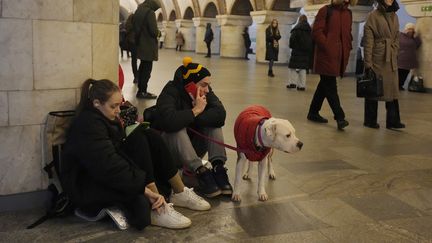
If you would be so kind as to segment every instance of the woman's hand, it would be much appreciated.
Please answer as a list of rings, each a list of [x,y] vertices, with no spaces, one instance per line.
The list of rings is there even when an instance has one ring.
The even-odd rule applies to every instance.
[[[152,205],[152,209],[155,209],[159,214],[164,207],[161,206],[164,206],[166,203],[165,198],[161,195],[152,191],[146,187],[145,190],[144,194],[149,200]]]

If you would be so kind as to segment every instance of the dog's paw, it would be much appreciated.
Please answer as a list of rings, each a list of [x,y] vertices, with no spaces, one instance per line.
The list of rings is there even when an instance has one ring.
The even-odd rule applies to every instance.
[[[241,200],[241,198],[239,194],[232,194],[231,200],[235,202],[240,202]]]
[[[250,179],[248,173],[245,173],[242,178],[244,179],[242,180],[249,180]]]
[[[268,195],[265,193],[261,194],[259,194],[259,200],[262,201],[267,201],[268,199]]]
[[[269,175],[269,179],[274,180],[276,180],[276,175],[274,173],[270,173]]]

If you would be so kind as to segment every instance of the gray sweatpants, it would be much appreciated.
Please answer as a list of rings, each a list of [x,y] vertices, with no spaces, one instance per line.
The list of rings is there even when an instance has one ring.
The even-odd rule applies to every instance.
[[[177,132],[169,133],[163,132],[162,137],[173,155],[174,159],[181,163],[180,166],[184,165],[193,172],[198,168],[203,165],[201,159],[208,151],[208,157],[210,162],[217,160],[224,162],[227,160],[226,152],[224,147],[209,141],[193,133],[189,136],[186,128],[185,128]],[[219,141],[224,142],[222,128],[201,128],[196,130],[205,135]]]

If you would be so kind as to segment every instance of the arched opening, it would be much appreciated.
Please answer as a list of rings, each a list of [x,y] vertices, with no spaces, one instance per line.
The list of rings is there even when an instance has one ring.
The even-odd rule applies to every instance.
[[[192,20],[193,16],[194,18],[194,13],[191,7],[188,7],[185,12],[184,17],[184,19],[188,20]]]
[[[249,0],[236,0],[232,8],[231,14],[234,15],[238,15],[249,16],[251,11],[253,11],[253,8]]]
[[[275,0],[271,9],[277,11],[291,11],[296,10],[291,8],[290,7],[290,1],[288,0]]]
[[[162,22],[163,21],[163,17],[162,13],[159,13],[157,20],[158,22]]]
[[[216,5],[212,2],[210,2],[206,7],[204,11],[204,17],[213,18],[215,18],[218,13]]]
[[[176,19],[176,14],[174,10],[172,10],[169,16],[169,21],[175,21]]]

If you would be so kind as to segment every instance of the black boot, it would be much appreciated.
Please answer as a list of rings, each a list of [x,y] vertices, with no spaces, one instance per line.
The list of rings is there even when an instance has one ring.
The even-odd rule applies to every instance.
[[[387,115],[386,120],[387,118],[386,124],[386,128],[391,129],[398,129],[405,128],[405,124],[401,123],[400,118],[399,107],[398,100],[394,100],[392,101],[386,102]]]
[[[268,76],[270,77],[274,77],[273,70],[270,69],[268,72]]]
[[[223,195],[231,195],[233,191],[233,189],[229,181],[227,173],[227,169],[224,166],[222,162],[220,162],[216,161],[212,163],[213,169],[213,175],[215,179],[216,183],[220,189]]]
[[[378,123],[377,122],[377,117],[378,101],[375,100],[365,99],[364,110],[364,126],[367,127],[377,129],[380,127]]]
[[[221,191],[217,184],[213,175],[212,171],[203,166],[200,166],[196,171],[199,187],[199,192],[203,193],[206,197],[211,198],[217,196],[221,194]]]

